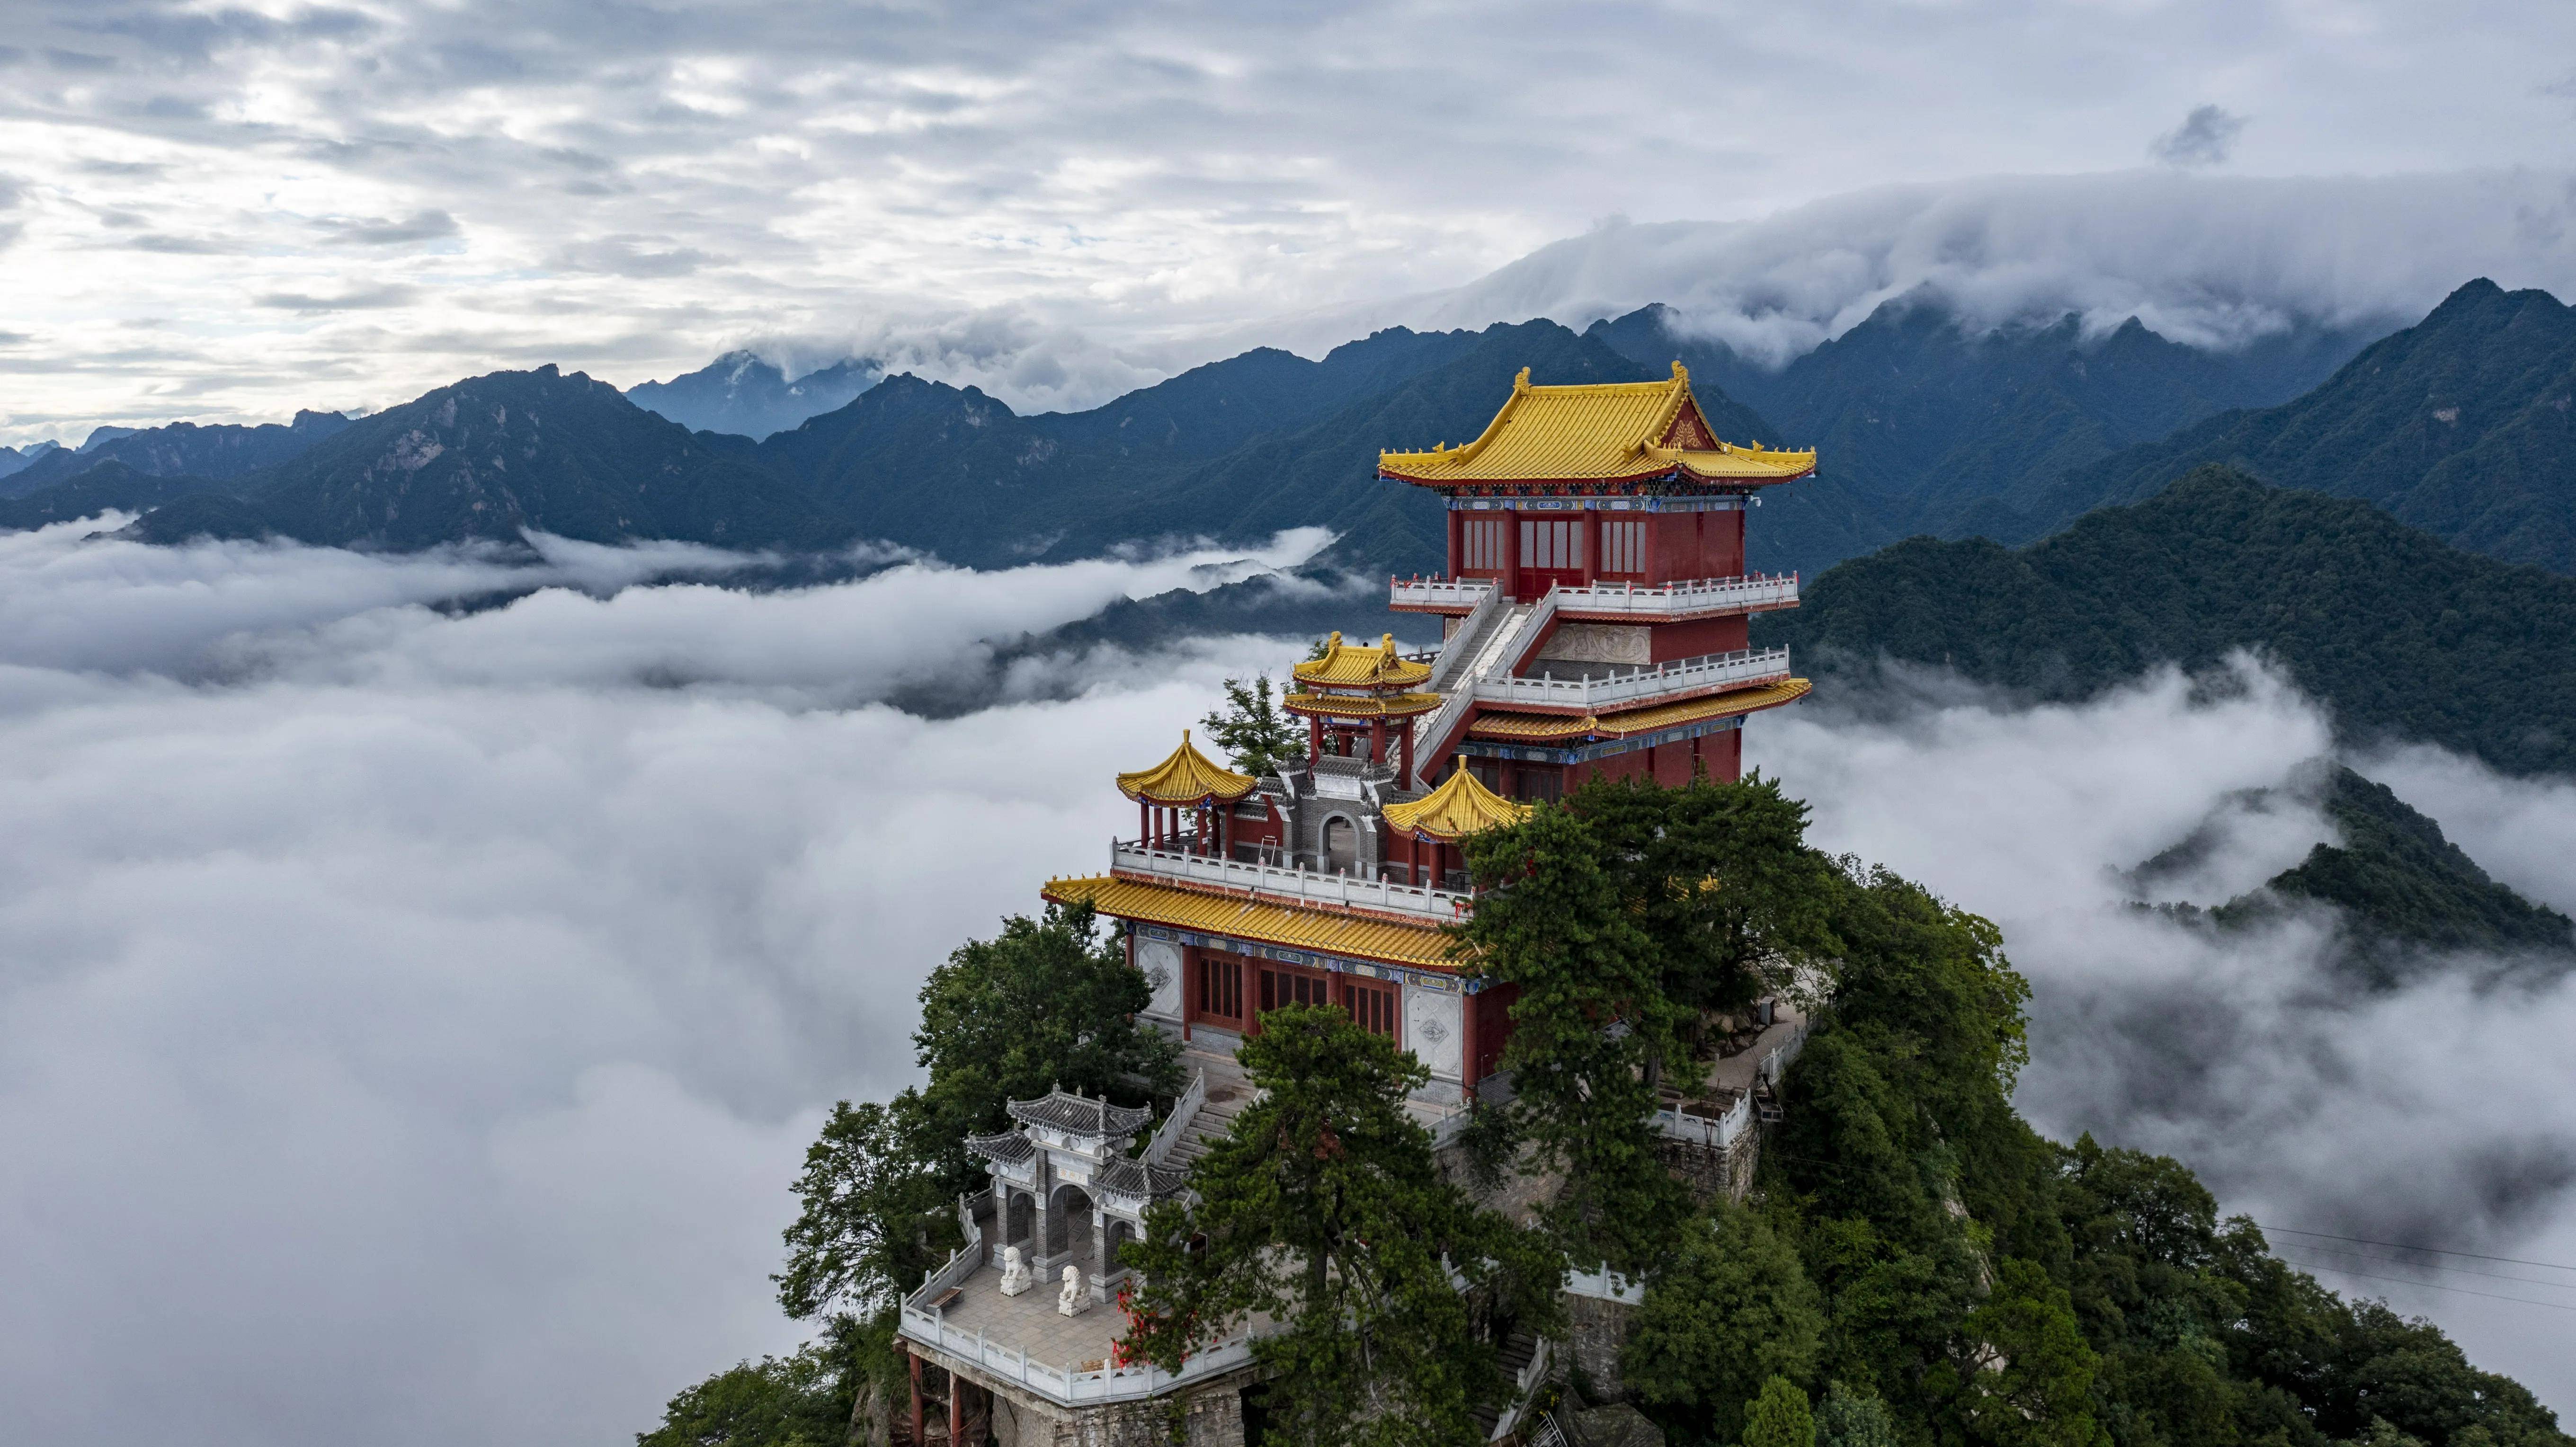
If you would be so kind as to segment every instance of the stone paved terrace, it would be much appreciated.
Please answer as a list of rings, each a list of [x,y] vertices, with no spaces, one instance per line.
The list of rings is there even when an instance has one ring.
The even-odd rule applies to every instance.
[[[1043,1281],[1017,1297],[1004,1296],[999,1289],[1001,1269],[988,1263],[960,1283],[960,1296],[942,1311],[942,1319],[951,1329],[982,1333],[987,1340],[1027,1354],[1032,1360],[1069,1372],[1098,1371],[1106,1365],[1113,1343],[1125,1332],[1125,1319],[1114,1301],[1092,1304],[1082,1315],[1067,1318],[1058,1313],[1059,1281]],[[1072,1262],[1083,1272],[1086,1300],[1095,1262],[1087,1250]],[[1081,1237],[1088,1242],[1088,1226]]]

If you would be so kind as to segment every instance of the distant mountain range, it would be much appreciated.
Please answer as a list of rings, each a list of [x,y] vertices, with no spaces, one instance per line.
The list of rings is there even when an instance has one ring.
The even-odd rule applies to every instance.
[[[302,411],[291,424],[201,426],[184,422],[153,429],[97,429],[79,450],[51,447],[10,475],[0,476],[0,497],[20,498],[65,483],[85,472],[114,463],[140,475],[193,477],[213,482],[240,477],[289,460],[350,425],[343,414]]]
[[[1776,372],[1675,330],[1671,313],[1651,307],[1576,333],[1546,320],[1457,332],[1382,331],[1312,361],[1266,348],[1197,368],[1088,412],[1021,416],[988,395],[849,362],[796,380],[747,353],[629,394],[554,368],[469,379],[363,421],[305,412],[289,427],[161,427],[47,453],[0,480],[0,524],[24,526],[106,506],[157,509],[138,537],[273,533],[312,542],[401,549],[540,528],[598,542],[658,537],[792,551],[875,537],[980,566],[1180,537],[1246,543],[1285,526],[1325,525],[1341,536],[1327,563],[1367,574],[1437,568],[1441,528],[1433,499],[1373,480],[1375,448],[1472,438],[1523,365],[1541,382],[1642,380],[1682,360],[1721,435],[1822,447],[1824,474],[1765,494],[1753,535],[1752,567],[1813,572],[1915,533],[2025,540],[2062,528],[2096,505],[2144,497],[2201,460],[2232,459],[2263,480],[2365,497],[2462,546],[2576,572],[2576,444],[2567,404],[2576,379],[2576,315],[2549,296],[2464,286],[2418,326],[2377,341],[2309,328],[2224,358],[2174,343],[2134,322],[2088,338],[2074,320],[1972,333],[1929,299],[1897,298],[1842,336]],[[694,430],[637,404],[638,397],[685,417],[739,421],[745,431]],[[763,437],[754,432],[811,406],[818,411]]]
[[[2237,353],[2213,353],[2166,340],[2133,318],[2104,335],[2086,336],[2078,318],[1973,332],[1927,292],[1888,300],[1853,328],[1778,369],[1751,362],[1722,342],[1691,337],[1667,308],[1652,307],[1592,326],[1586,334],[1649,366],[1676,358],[1772,422],[1799,446],[1815,446],[1831,474],[1877,510],[1884,541],[1916,531],[1956,534],[1956,520],[1989,498],[2014,504],[2056,483],[2069,471],[2227,410],[2287,401],[2324,380],[2377,335],[2306,327],[2287,330]]]
[[[625,390],[626,397],[639,406],[689,428],[745,436],[757,440],[801,424],[806,418],[842,407],[883,377],[882,370],[871,362],[849,359],[791,379],[776,365],[744,350],[725,354],[706,367],[663,382],[648,381]]]

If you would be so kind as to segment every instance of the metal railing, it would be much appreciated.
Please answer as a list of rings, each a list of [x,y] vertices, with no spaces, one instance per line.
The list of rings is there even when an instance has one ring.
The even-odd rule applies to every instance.
[[[1799,577],[1794,573],[1783,578],[1763,575],[1679,581],[1649,587],[1625,583],[1564,587],[1561,605],[1565,611],[1591,614],[1612,613],[1649,617],[1751,610],[1770,607],[1794,606],[1799,600]]]
[[[1592,710],[1691,689],[1761,683],[1789,677],[1790,665],[1786,647],[1706,655],[1654,665],[1639,665],[1598,678],[1511,677],[1476,680],[1472,690],[1476,701],[1502,705],[1547,706]]]
[[[1206,1097],[1207,1086],[1205,1070],[1194,1072],[1193,1080],[1176,1101],[1172,1111],[1149,1143],[1144,1154],[1147,1161],[1157,1164],[1163,1163],[1185,1135],[1190,1124]]]
[[[1134,842],[1112,841],[1112,871],[1211,886],[1287,903],[1368,909],[1422,916],[1441,923],[1462,917],[1472,904],[1472,896],[1387,881],[1280,866],[1231,860],[1216,856],[1147,848]]]

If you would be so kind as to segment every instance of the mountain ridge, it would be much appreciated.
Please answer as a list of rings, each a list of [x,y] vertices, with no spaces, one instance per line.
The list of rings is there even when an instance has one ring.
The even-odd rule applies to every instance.
[[[2576,574],[2576,352],[2576,309],[2537,289],[2510,292],[2481,277],[2459,287],[2420,322],[2371,344],[2316,389],[2273,408],[2225,413],[2078,469],[1995,530],[2012,542],[2060,528],[2102,504],[2136,500],[2196,465],[2227,462],[2273,484],[2360,498],[2425,531],[2498,558]]]

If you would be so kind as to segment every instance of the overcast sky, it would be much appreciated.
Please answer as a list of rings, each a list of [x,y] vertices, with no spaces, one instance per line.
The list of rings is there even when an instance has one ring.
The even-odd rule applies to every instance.
[[[467,373],[554,360],[630,385],[748,342],[818,353],[854,346],[990,384],[1022,405],[1087,404],[1297,314],[1453,287],[1604,220],[1748,220],[1861,189],[1999,175],[2422,176],[2528,168],[2558,178],[2576,161],[2576,8],[2530,0],[2209,0],[2205,3],[1474,4],[1235,6],[763,3],[642,6],[617,0],[465,0],[444,4],[5,0],[0,69],[0,442],[82,431],[92,422],[286,417],[296,406],[382,406]],[[2566,250],[2564,183],[2523,181],[2482,223],[2525,228],[2498,243],[2539,257]],[[2341,239],[2353,254],[2413,243],[2370,226]]]

